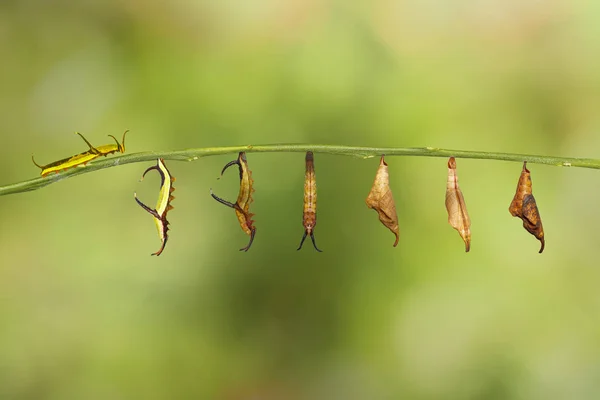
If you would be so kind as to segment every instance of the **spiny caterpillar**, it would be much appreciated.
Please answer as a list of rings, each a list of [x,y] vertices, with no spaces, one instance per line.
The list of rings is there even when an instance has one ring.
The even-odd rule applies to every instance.
[[[123,135],[122,143],[119,143],[117,139],[112,135],[107,135],[115,140],[115,144],[111,144],[94,147],[80,132],[74,132],[82,138],[89,147],[89,150],[76,155],[53,162],[46,165],[39,165],[32,155],[32,161],[37,167],[41,169],[41,176],[44,177],[51,173],[57,173],[64,170],[86,164],[91,161],[101,156],[106,156],[118,152],[125,153],[125,137],[128,130],[126,130]]]
[[[168,227],[169,223],[167,219],[167,213],[174,207],[170,204],[175,197],[171,194],[175,189],[172,185],[176,178],[172,177],[164,162],[164,159],[160,158],[157,161],[157,165],[150,167],[144,172],[140,181],[144,179],[146,173],[152,170],[156,170],[160,174],[161,180],[161,184],[156,208],[152,209],[140,201],[137,197],[137,193],[134,192],[134,197],[137,203],[152,216],[155,222],[160,240],[162,244],[159,250],[151,255],[159,256],[163,251],[168,239]]]
[[[297,250],[300,250],[308,234],[309,235],[313,243],[315,249],[319,252],[322,252],[317,247],[314,236],[314,230],[317,220],[316,210],[317,204],[317,192],[316,179],[314,165],[314,159],[312,151],[307,151],[305,159],[305,174],[304,191],[303,214],[303,224],[305,231]]]
[[[240,152],[237,159],[232,161],[225,165],[221,172],[221,176],[231,166],[238,164],[240,180],[240,185],[238,197],[235,203],[229,202],[217,196],[212,191],[212,187],[210,190],[211,196],[217,201],[226,206],[234,209],[241,228],[250,238],[248,245],[239,251],[248,251],[252,244],[255,236],[256,229],[253,225],[253,220],[251,219],[254,214],[249,212],[249,207],[253,200],[251,195],[254,191],[253,185],[252,172],[249,170],[245,152]]]

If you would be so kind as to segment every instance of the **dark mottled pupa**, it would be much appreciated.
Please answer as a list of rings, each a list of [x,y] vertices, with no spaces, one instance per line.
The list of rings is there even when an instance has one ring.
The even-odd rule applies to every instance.
[[[530,175],[530,171],[526,167],[526,162],[524,162],[522,171],[518,183],[515,195],[509,207],[509,211],[512,216],[519,217],[523,222],[523,226],[527,231],[538,239],[541,243],[541,247],[538,253],[542,253],[545,247],[545,240],[543,227],[535,199],[532,193],[532,184]]]
[[[238,165],[240,180],[240,187],[238,197],[235,203],[229,202],[217,196],[211,191],[211,196],[217,201],[229,207],[234,209],[241,228],[250,238],[248,245],[239,251],[248,251],[252,244],[255,236],[256,228],[253,224],[252,217],[255,215],[249,212],[250,205],[253,201],[252,194],[254,191],[253,185],[252,172],[249,170],[245,152],[240,152],[237,159],[232,161],[225,165],[221,172],[221,176],[231,165]]]
[[[176,189],[172,186],[175,178],[171,176],[162,158],[158,158],[156,166],[149,167],[144,173],[140,181],[145,177],[146,173],[152,170],[156,170],[161,175],[161,184],[156,208],[152,209],[139,200],[136,193],[134,193],[134,197],[137,203],[152,216],[155,222],[160,240],[162,244],[159,250],[151,255],[159,256],[163,251],[168,239],[169,223],[167,219],[167,213],[174,207],[170,204],[175,197],[171,193]]]

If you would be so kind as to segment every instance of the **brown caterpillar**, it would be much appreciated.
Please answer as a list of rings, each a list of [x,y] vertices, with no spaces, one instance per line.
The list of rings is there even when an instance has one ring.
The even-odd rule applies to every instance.
[[[318,252],[322,252],[317,247],[314,236],[314,230],[317,220],[316,216],[317,198],[317,193],[316,178],[315,174],[313,152],[307,151],[305,159],[306,168],[305,171],[304,193],[303,214],[303,224],[305,231],[297,251],[301,249],[307,235],[309,234],[315,248]]]
[[[247,246],[239,250],[242,251],[248,251],[252,244],[255,236],[256,229],[253,225],[254,221],[250,218],[255,214],[249,213],[249,207],[253,200],[251,195],[254,191],[253,185],[252,172],[249,170],[246,157],[245,152],[240,152],[237,159],[232,161],[225,165],[221,172],[221,177],[226,169],[233,165],[238,165],[240,178],[240,187],[238,197],[235,204],[220,198],[213,193],[211,187],[210,192],[212,197],[217,201],[229,207],[234,209],[241,228],[244,232],[250,236],[250,240]]]

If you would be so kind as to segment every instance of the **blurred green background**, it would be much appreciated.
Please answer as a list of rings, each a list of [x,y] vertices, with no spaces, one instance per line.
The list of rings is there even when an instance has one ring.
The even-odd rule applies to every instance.
[[[158,177],[137,181],[148,164],[132,164],[70,179],[37,191],[0,198],[0,399],[597,399],[600,394],[600,279],[598,235],[600,192],[598,171],[531,165],[533,185],[548,240],[544,255],[538,255],[539,243],[507,212],[522,167],[517,163],[458,159],[458,173],[473,223],[471,253],[465,255],[463,241],[447,223],[445,204],[446,159],[397,157],[388,159],[401,228],[400,246],[364,204],[379,161],[315,154],[319,201],[316,241],[324,253],[316,253],[309,244],[296,252],[302,233],[303,153],[247,155],[255,180],[256,241],[248,254],[237,251],[248,243],[231,210],[210,199],[209,187],[224,198],[236,198],[238,181],[234,171],[217,181],[221,167],[236,155],[210,157],[191,163],[167,162],[177,180],[169,243],[161,257],[149,257],[160,246],[151,218],[132,200],[135,189],[146,203],[154,205]],[[0,130],[2,138],[0,185],[39,176],[29,156],[44,164],[86,149],[74,131],[82,131],[93,144],[106,144],[130,128],[126,152],[285,142],[383,146],[421,146],[600,158],[600,3],[568,0],[344,1],[307,0],[211,1],[173,0],[169,2],[134,0],[79,1],[5,0],[0,3]]]

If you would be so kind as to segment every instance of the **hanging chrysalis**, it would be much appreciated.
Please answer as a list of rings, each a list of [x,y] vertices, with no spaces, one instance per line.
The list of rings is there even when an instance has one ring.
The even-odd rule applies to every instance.
[[[123,140],[121,145],[114,136],[108,135],[115,140],[116,144],[104,145],[97,147],[92,146],[81,133],[76,132],[85,142],[89,147],[88,151],[44,165],[39,165],[32,155],[32,160],[35,165],[42,170],[40,175],[44,177],[53,172],[57,173],[64,170],[86,164],[91,161],[101,156],[105,156],[117,152],[125,153],[125,136],[128,131],[126,130],[123,135]]]
[[[389,183],[389,177],[388,166],[384,159],[384,155],[381,155],[380,164],[375,177],[371,190],[366,199],[366,203],[369,208],[378,212],[380,222],[392,232],[397,238],[392,246],[396,247],[399,241],[399,231],[398,218],[395,204]]]
[[[542,223],[534,196],[532,194],[532,184],[530,175],[530,171],[526,167],[526,161],[524,161],[523,168],[518,183],[515,195],[510,205],[509,210],[512,216],[519,217],[523,222],[523,226],[526,230],[537,238],[541,242],[541,246],[539,253],[543,252],[545,245],[544,233]]]
[[[465,251],[469,253],[470,247],[471,235],[470,228],[471,222],[466,207],[463,195],[459,186],[456,170],[456,162],[454,157],[450,157],[448,164],[448,173],[446,193],[445,203],[448,214],[448,222],[452,227],[458,231],[465,244]]]
[[[236,203],[229,202],[220,198],[213,193],[211,187],[211,196],[219,202],[229,207],[234,209],[240,225],[242,229],[250,238],[248,245],[239,251],[248,251],[252,244],[255,236],[256,229],[253,225],[253,220],[251,219],[254,214],[249,212],[249,207],[253,200],[251,195],[254,191],[253,185],[252,172],[249,170],[245,152],[240,152],[237,159],[225,165],[221,172],[221,177],[226,169],[233,165],[238,165],[240,178],[240,187],[238,197]]]
[[[305,231],[300,244],[297,250],[300,250],[308,234],[312,241],[314,247],[318,252],[322,252],[317,247],[314,236],[314,230],[317,220],[316,210],[317,206],[317,192],[316,179],[314,167],[314,159],[312,151],[307,151],[305,159],[305,167],[306,165],[305,173],[304,192],[303,215],[303,224]]]
[[[139,200],[136,193],[134,193],[134,197],[137,203],[152,216],[155,222],[160,240],[162,244],[159,250],[151,255],[159,256],[163,251],[168,239],[168,227],[169,223],[167,219],[167,213],[174,207],[170,204],[175,197],[171,193],[176,189],[172,186],[175,179],[170,173],[164,163],[164,159],[160,158],[157,161],[157,165],[150,167],[144,172],[140,181],[144,179],[146,173],[152,170],[156,170],[159,174],[161,178],[161,184],[156,209],[152,209]]]

